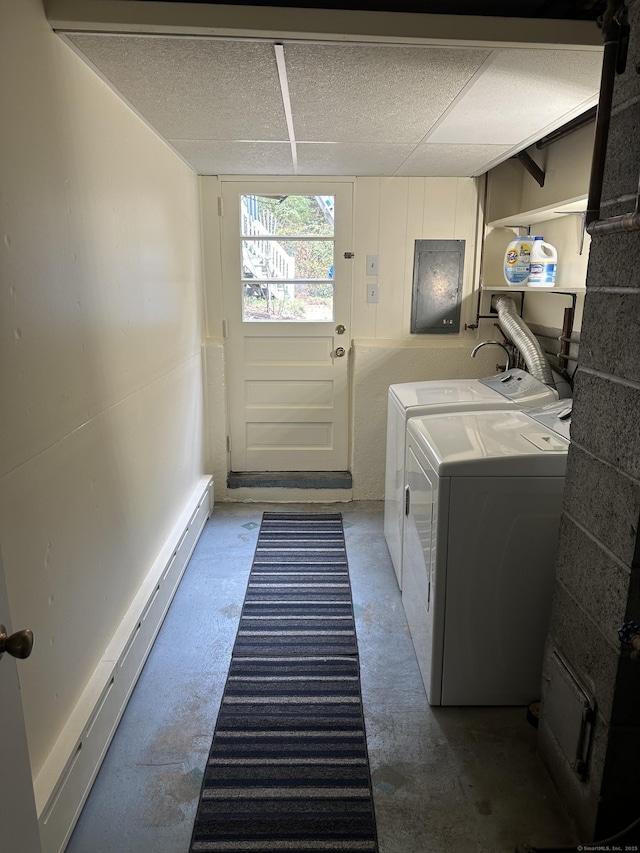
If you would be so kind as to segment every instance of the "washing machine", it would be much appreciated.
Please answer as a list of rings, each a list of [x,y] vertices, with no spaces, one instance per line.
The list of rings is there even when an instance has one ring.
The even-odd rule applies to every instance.
[[[429,704],[434,705],[527,705],[539,696],[544,645],[548,629],[555,570],[555,560],[569,438],[570,401],[565,400],[528,410],[461,412],[412,418],[408,421],[406,458],[407,514],[404,530],[404,578],[402,600]]]
[[[558,400],[558,393],[524,370],[512,369],[483,379],[441,380],[396,384],[390,386],[388,392],[384,516],[384,532],[399,586],[403,587],[402,551],[404,519],[406,423],[409,418],[429,414],[462,410],[500,410],[541,406]]]

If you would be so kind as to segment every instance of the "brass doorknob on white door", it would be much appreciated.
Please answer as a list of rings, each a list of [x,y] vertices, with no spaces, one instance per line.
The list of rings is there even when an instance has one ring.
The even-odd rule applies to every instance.
[[[0,623],[0,659],[5,652],[14,657],[21,659],[25,659],[30,656],[33,646],[34,638],[33,633],[30,629],[25,629],[14,633],[8,636],[6,627]]]
[[[342,357],[344,356],[346,351],[344,347],[337,347],[335,350],[335,356],[338,357]]]

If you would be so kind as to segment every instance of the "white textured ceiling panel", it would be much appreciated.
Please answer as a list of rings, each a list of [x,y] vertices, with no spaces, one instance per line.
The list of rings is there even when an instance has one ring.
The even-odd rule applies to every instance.
[[[602,53],[590,51],[564,50],[509,49],[497,51],[489,65],[429,137],[429,142],[450,143],[505,144],[514,145],[537,134],[539,138],[547,127],[561,125],[565,116],[573,118],[573,112],[582,103],[587,110],[599,93]]]
[[[255,41],[232,41],[190,38],[68,34],[68,38],[150,124],[165,138],[203,139],[288,140],[274,52],[271,44]]]
[[[129,104],[201,174],[476,176],[595,104],[599,88],[602,50],[451,45],[282,40],[284,61],[278,69],[274,39],[66,32],[68,41]],[[297,144],[297,169],[292,160],[287,115]]]
[[[290,175],[294,174],[291,153],[290,143],[200,140],[169,140],[173,146],[200,175],[239,174],[268,175]]]
[[[461,49],[418,46],[346,44],[342,45],[302,44],[285,44],[285,55],[296,137],[299,141],[318,142],[418,143],[491,54],[489,49]]]
[[[437,144],[425,143],[418,146],[413,153],[398,171],[397,176],[467,177],[482,171],[483,167],[508,151],[510,146],[478,145],[472,143],[466,144]]]
[[[325,144],[315,143],[297,143],[298,173],[309,175],[392,176],[414,149],[413,145],[353,143],[331,143]]]

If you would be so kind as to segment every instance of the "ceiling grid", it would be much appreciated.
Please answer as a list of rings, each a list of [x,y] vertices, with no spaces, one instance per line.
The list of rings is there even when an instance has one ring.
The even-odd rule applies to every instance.
[[[514,44],[509,46],[463,41],[443,44],[344,40],[268,38],[98,31],[58,30],[63,37],[198,174],[409,176],[471,177],[481,174],[598,103],[602,51],[592,45]]]

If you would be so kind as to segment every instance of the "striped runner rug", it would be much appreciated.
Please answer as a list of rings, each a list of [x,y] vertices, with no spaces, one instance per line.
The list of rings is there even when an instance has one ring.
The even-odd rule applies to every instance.
[[[377,853],[378,848],[361,697],[357,642],[341,513],[278,513],[264,512],[227,679],[206,768],[189,853],[318,853],[329,851]]]

